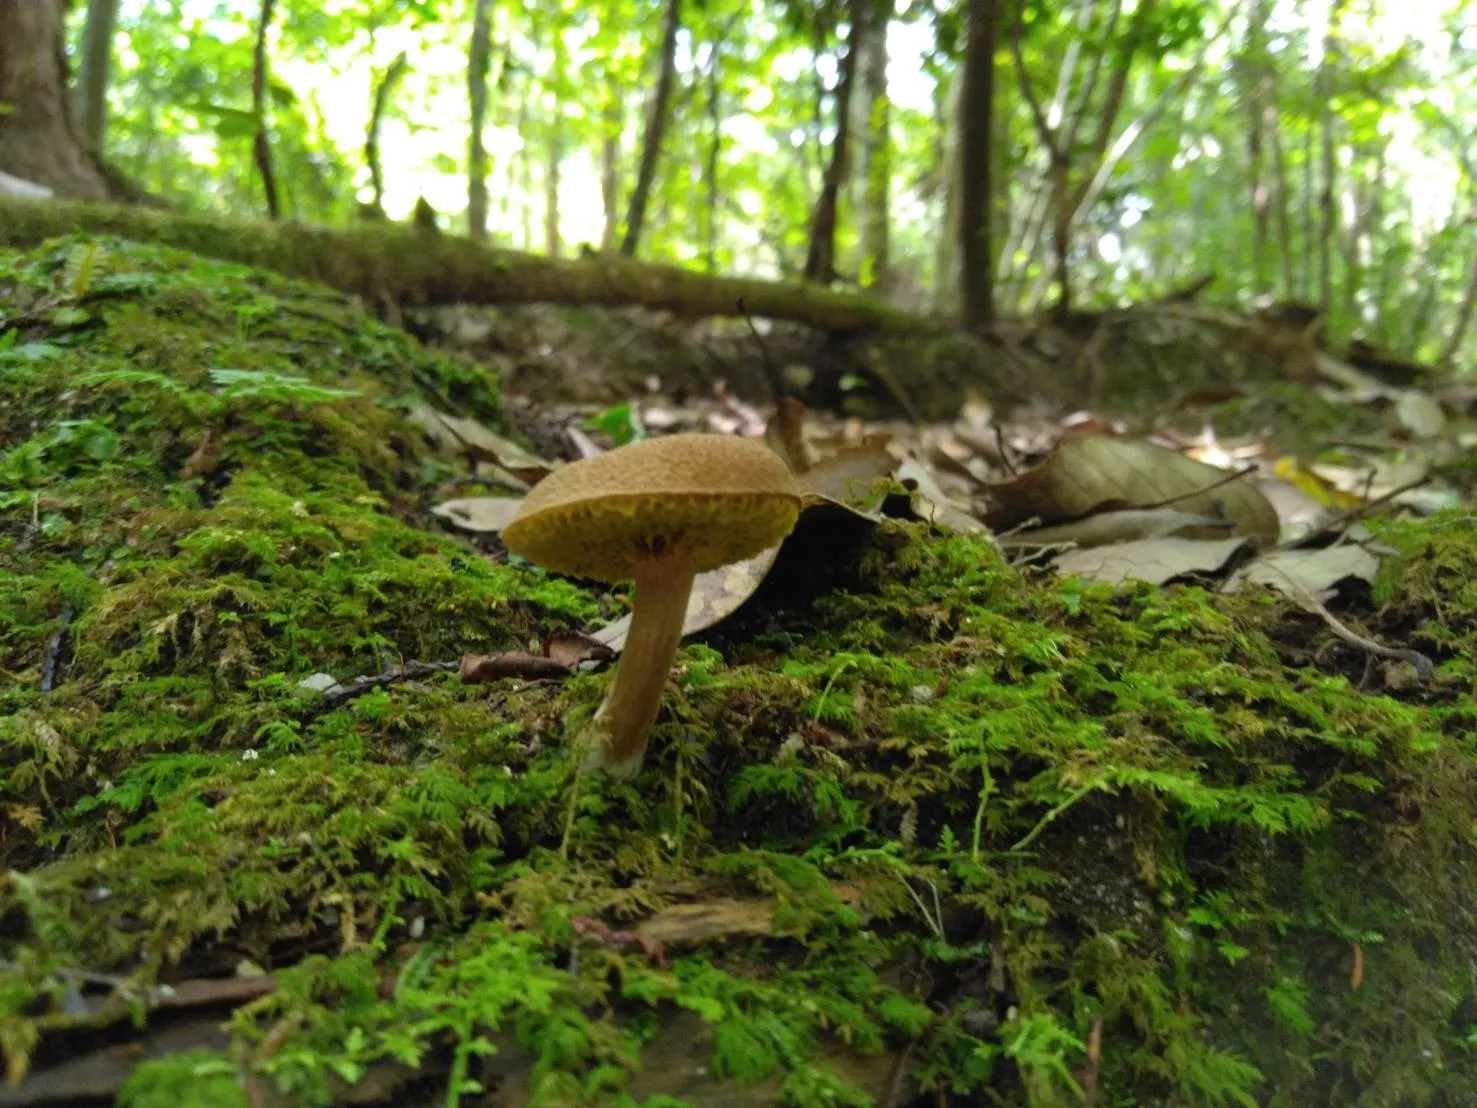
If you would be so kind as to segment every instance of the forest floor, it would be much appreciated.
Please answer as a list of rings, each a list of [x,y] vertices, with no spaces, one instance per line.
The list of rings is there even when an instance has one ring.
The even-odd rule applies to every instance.
[[[609,675],[579,658],[560,676],[469,674],[466,656],[539,657],[621,616],[621,590],[587,589],[514,557],[448,502],[491,499],[556,460],[634,433],[633,420],[766,432],[760,397],[695,385],[686,401],[625,405],[539,406],[528,373],[505,398],[496,375],[464,356],[437,354],[326,289],[162,248],[76,237],[0,254],[0,922],[0,1105],[879,1105],[1466,1105],[1477,1080],[1477,527],[1454,476],[1454,506],[1374,515],[1360,525],[1375,566],[1310,584],[1314,603],[1254,581],[1228,592],[1229,563],[1148,583],[1102,569],[1067,577],[987,530],[963,484],[985,450],[894,427],[929,466],[880,469],[868,503],[819,505],[722,618],[684,643],[642,776],[629,784],[581,774],[563,738],[597,707]],[[1297,384],[1228,401],[1241,430],[1296,437],[1338,407]],[[798,453],[857,435],[843,417],[812,413],[808,426],[771,419]],[[1389,422],[1345,404],[1351,434],[1366,439]],[[1001,432],[1007,451],[1041,430],[1041,419]],[[508,358],[554,357],[548,336]]]

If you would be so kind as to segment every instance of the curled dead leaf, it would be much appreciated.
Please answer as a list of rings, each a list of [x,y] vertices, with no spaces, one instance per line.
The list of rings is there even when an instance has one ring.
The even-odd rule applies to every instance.
[[[1278,514],[1256,488],[1226,471],[1186,457],[1177,451],[1149,443],[1125,441],[1094,435],[1069,437],[1037,467],[1016,478],[989,486],[996,505],[985,521],[996,530],[1006,530],[1035,517],[1047,524],[1061,523],[1106,510],[1171,506],[1188,513],[1229,519],[1236,534],[1263,548],[1276,544],[1279,533]]]

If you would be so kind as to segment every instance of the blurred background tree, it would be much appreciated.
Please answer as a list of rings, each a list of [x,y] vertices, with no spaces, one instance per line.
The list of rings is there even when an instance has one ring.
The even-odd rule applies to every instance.
[[[362,217],[404,219],[423,196],[448,230],[532,251],[616,250],[714,272],[815,278],[860,287],[903,308],[941,311],[980,327],[999,315],[1155,298],[1211,278],[1204,299],[1242,309],[1292,299],[1320,308],[1333,338],[1360,338],[1412,357],[1466,366],[1477,284],[1476,9],[1460,0],[742,0],[531,0],[287,0],[247,5],[205,0],[13,0],[0,7],[0,171],[92,199],[135,186],[179,209],[343,223]]]

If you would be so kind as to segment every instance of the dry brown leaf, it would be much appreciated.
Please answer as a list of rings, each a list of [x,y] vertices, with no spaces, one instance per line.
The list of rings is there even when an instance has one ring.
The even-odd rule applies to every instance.
[[[577,631],[555,633],[546,639],[544,645],[544,655],[572,670],[587,661],[605,661],[614,657],[613,651],[604,643],[590,635]]]
[[[525,482],[534,483],[556,468],[554,464],[529,452],[517,444],[493,432],[476,420],[441,413],[422,403],[409,413],[408,419],[423,430],[434,444],[443,449],[453,449],[470,455],[474,460],[490,462],[510,472]]]
[[[806,474],[814,462],[813,454],[805,440],[805,425],[808,414],[807,406],[797,398],[785,396],[779,399],[775,415],[765,428],[764,437],[766,443],[788,463],[794,475]]]
[[[808,470],[796,475],[796,483],[804,497],[818,497],[844,505],[874,505],[878,498],[871,488],[878,479],[892,475],[899,468],[899,461],[887,448],[887,435],[874,435],[860,445],[843,449],[814,463]]]
[[[515,516],[522,502],[522,497],[476,497],[450,500],[431,508],[432,513],[465,530],[480,533],[499,533]]]
[[[463,683],[485,683],[515,677],[527,678],[531,680],[567,677],[572,671],[572,667],[557,659],[520,651],[506,651],[494,654],[465,654],[460,661],[459,676]]]
[[[683,637],[715,625],[740,607],[758,587],[773,565],[781,548],[778,544],[751,559],[699,575],[695,578],[683,626]],[[591,637],[617,654],[623,649],[631,619],[629,614],[592,633]]]
[[[912,490],[914,511],[922,519],[947,526],[964,533],[980,533],[986,530],[985,525],[964,506],[946,494],[930,471],[913,458],[905,458],[898,466],[895,476]]]
[[[1158,586],[1185,574],[1216,574],[1249,543],[1244,537],[1212,541],[1181,538],[1161,538],[1068,552],[1054,559],[1053,565],[1062,575],[1078,575],[1092,580],[1115,583],[1130,579],[1142,580]]]
[[[1244,479],[1227,481],[1228,472],[1183,456],[1175,450],[1150,444],[1091,435],[1069,437],[1037,467],[1012,480],[989,486],[998,506],[985,519],[995,530],[1006,530],[1035,517],[1048,524],[1073,520],[1104,510],[1169,506],[1193,514],[1221,516],[1231,521],[1237,534],[1264,548],[1276,544],[1280,527],[1276,512],[1261,493]]]
[[[1262,584],[1300,601],[1300,590],[1323,602],[1332,597],[1341,581],[1351,578],[1372,582],[1380,566],[1380,558],[1356,543],[1343,543],[1322,549],[1275,551],[1262,556],[1237,571],[1226,583],[1224,592],[1238,592],[1249,583]]]
[[[1224,536],[1230,526],[1230,521],[1163,508],[1159,509],[1129,509],[1099,513],[1073,522],[1015,532],[998,540],[1003,548],[1030,547],[1071,543],[1085,549],[1093,547],[1174,536],[1201,538]]]

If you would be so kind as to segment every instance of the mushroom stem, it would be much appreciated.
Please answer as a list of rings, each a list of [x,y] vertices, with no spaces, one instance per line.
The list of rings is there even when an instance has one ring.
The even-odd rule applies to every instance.
[[[614,777],[628,777],[639,770],[650,730],[657,716],[663,690],[681,638],[695,573],[690,563],[670,557],[641,560],[636,567],[632,620],[612,686],[594,721],[601,745],[592,762]]]

